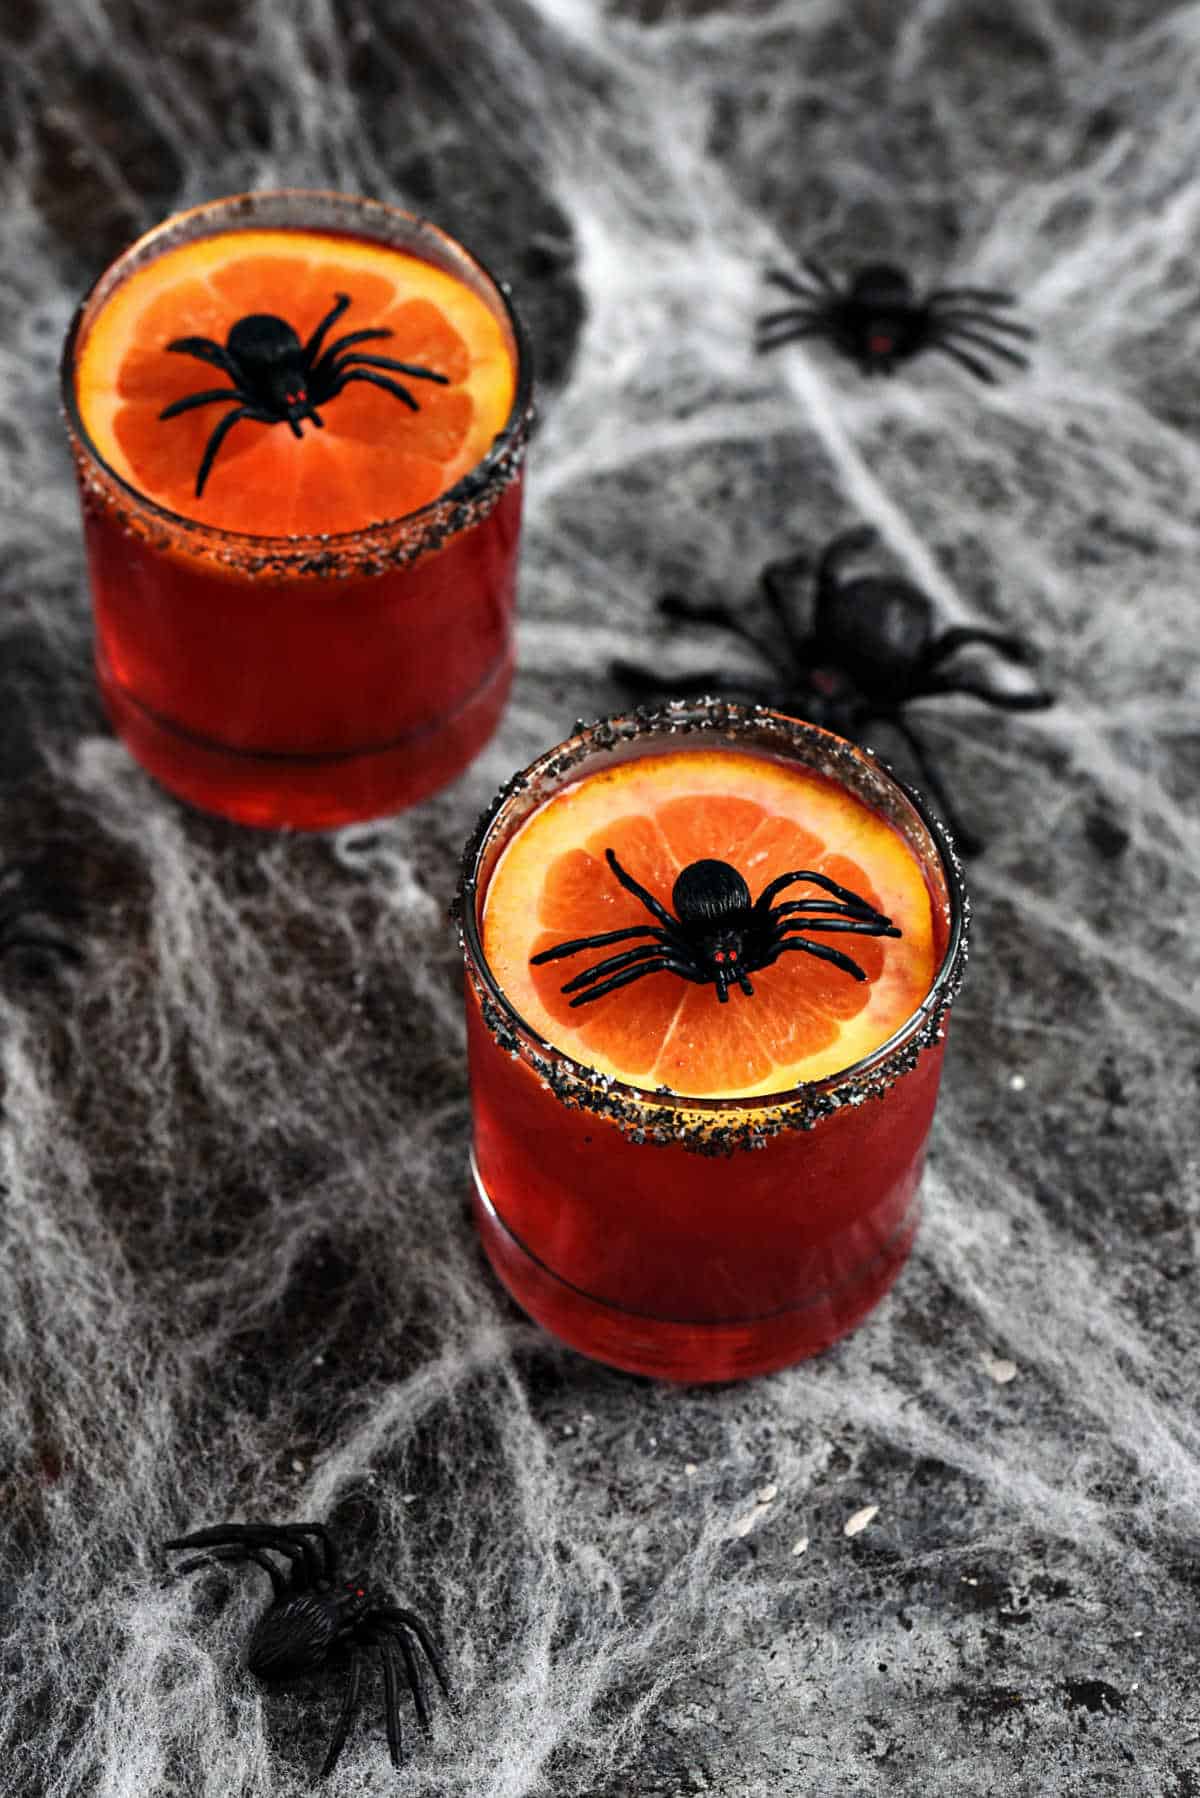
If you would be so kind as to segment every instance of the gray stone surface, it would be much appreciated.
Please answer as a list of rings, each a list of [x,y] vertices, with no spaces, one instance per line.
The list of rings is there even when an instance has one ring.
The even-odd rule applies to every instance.
[[[0,128],[0,845],[52,905],[77,908],[82,967],[14,950],[0,968],[3,1214],[0,1218],[0,1784],[13,1798],[304,1793],[337,1712],[332,1689],[264,1695],[239,1660],[262,1594],[247,1576],[167,1583],[157,1542],[223,1518],[321,1516],[432,1620],[451,1653],[461,1704],[397,1778],[388,1765],[375,1683],[329,1792],[523,1798],[1200,1794],[1197,1352],[1197,554],[1197,12],[1148,0],[715,3],[711,0],[462,0],[451,9],[385,1],[5,0]],[[851,1341],[807,1367],[739,1387],[674,1389],[604,1371],[554,1347],[506,1303],[476,1250],[465,1200],[467,1106],[456,952],[443,922],[460,845],[480,805],[514,766],[621,697],[604,670],[633,646],[681,679],[728,646],[664,638],[651,609],[658,590],[748,596],[763,561],[819,544],[863,516],[952,618],[1021,630],[1062,696],[1052,713],[1009,719],[957,700],[928,708],[922,728],[961,804],[992,844],[971,870],[978,927],[933,1143],[920,1245],[892,1297]],[[325,839],[266,838],[187,813],[153,789],[109,734],[92,693],[79,520],[55,401],[56,352],[78,292],[127,238],[174,206],[247,186],[289,183],[362,190],[427,209],[512,279],[540,350],[543,419],[530,466],[519,686],[499,737],[461,783],[410,815]],[[930,356],[890,383],[866,383],[822,346],[756,361],[749,348],[765,267],[806,251],[842,270],[875,256],[906,261],[920,277],[1016,287],[1041,334],[1033,373],[989,390]]]

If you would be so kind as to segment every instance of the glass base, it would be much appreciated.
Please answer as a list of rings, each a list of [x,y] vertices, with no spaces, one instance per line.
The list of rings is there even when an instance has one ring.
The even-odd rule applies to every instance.
[[[627,1372],[688,1383],[724,1382],[776,1371],[818,1353],[851,1331],[875,1306],[893,1285],[911,1250],[919,1221],[919,1200],[914,1196],[900,1227],[882,1247],[836,1287],[810,1297],[785,1311],[718,1324],[658,1320],[599,1300],[563,1281],[529,1253],[502,1222],[482,1181],[472,1153],[474,1209],[485,1252],[503,1286],[530,1317],[559,1340],[591,1358]]]
[[[99,644],[95,662],[99,689],[113,727],[138,762],[169,792],[198,808],[254,827],[323,830],[386,815],[408,808],[447,785],[464,770],[493,735],[504,709],[513,676],[513,659],[506,657],[454,715],[384,748],[355,753],[301,755],[268,754],[217,745],[196,736],[147,710],[117,682]]]

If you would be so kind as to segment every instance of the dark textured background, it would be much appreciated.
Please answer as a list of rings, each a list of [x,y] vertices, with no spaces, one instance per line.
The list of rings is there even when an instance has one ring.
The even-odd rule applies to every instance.
[[[263,1695],[238,1658],[261,1600],[257,1574],[168,1584],[156,1542],[222,1518],[320,1516],[429,1618],[449,1649],[462,1706],[397,1779],[387,1763],[375,1681],[330,1792],[493,1798],[1200,1793],[1197,1351],[1197,670],[1200,24],[1195,7],[1140,0],[780,0],[460,0],[452,7],[367,1],[4,0],[0,126],[0,829],[10,900],[47,906],[87,949],[81,968],[13,950],[0,970],[4,1111],[0,1253],[0,1788],[15,1795],[303,1794],[333,1723],[334,1691]],[[926,706],[922,730],[990,852],[973,866],[977,945],[955,1028],[915,1260],[869,1325],[821,1361],[744,1387],[672,1389],[612,1374],[553,1347],[502,1298],[476,1250],[465,1201],[466,1098],[456,951],[443,922],[459,847],[480,805],[513,766],[622,697],[603,671],[633,648],[681,677],[728,651],[719,639],[666,641],[651,609],[660,588],[742,598],[764,560],[818,545],[863,517],[950,618],[1021,629],[1036,645],[1060,706],[1022,721],[955,701]],[[520,682],[499,739],[459,785],[409,816],[319,839],[265,838],[189,814],[155,791],[109,734],[93,697],[78,517],[56,404],[55,355],[78,293],[128,238],[175,206],[252,185],[338,185],[426,209],[512,280],[540,351],[542,420],[529,471]],[[989,391],[934,357],[870,385],[820,347],[756,361],[749,348],[765,267],[809,250],[841,270],[874,255],[907,261],[919,278],[1016,286],[1041,334],[1033,373]]]

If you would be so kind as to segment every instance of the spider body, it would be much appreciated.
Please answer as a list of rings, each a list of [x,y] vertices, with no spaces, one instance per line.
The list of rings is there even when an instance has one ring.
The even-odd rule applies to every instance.
[[[770,271],[766,278],[789,294],[791,304],[758,318],[756,347],[761,353],[802,338],[822,336],[865,374],[893,375],[899,364],[928,349],[952,358],[981,381],[993,383],[997,376],[983,358],[989,354],[1020,368],[1029,361],[1010,341],[1032,339],[1032,329],[1002,315],[1001,310],[1016,304],[1013,294],[980,288],[943,288],[920,297],[905,271],[884,263],[863,267],[840,289],[820,263],[807,259],[803,281],[783,271]]]
[[[975,852],[982,846],[957,816],[941,780],[903,712],[912,701],[954,694],[970,695],[995,708],[1013,711],[1045,709],[1054,697],[1041,690],[1010,691],[993,688],[976,671],[956,666],[961,650],[983,647],[1010,661],[1025,665],[1031,658],[1027,645],[1011,634],[967,626],[937,630],[933,605],[925,593],[901,577],[879,574],[847,575],[847,564],[876,542],[874,531],[863,527],[841,534],[829,544],[818,562],[810,629],[798,623],[793,598],[798,578],[807,573],[807,556],[767,566],[760,579],[765,605],[759,611],[693,603],[676,595],[663,595],[659,608],[667,619],[724,627],[752,649],[767,671],[762,680],[712,667],[688,675],[687,685],[768,703],[853,741],[879,722],[898,732],[911,751],[923,780],[965,852]],[[613,673],[639,696],[662,695],[663,677],[626,662],[614,663]]]
[[[447,376],[423,367],[360,351],[356,346],[393,335],[389,329],[369,329],[347,333],[323,348],[329,329],[351,304],[350,295],[337,294],[334,305],[303,344],[291,324],[272,314],[250,314],[234,322],[223,346],[205,337],[176,338],[166,346],[172,352],[189,355],[220,369],[233,383],[232,387],[210,388],[184,397],[163,408],[159,420],[167,420],[197,408],[224,402],[235,407],[220,420],[210,437],[197,474],[195,493],[200,498],[217,454],[230,430],[242,419],[271,425],[285,422],[298,439],[305,420],[323,429],[319,410],[356,380],[384,389],[416,412],[420,407],[409,389],[384,370],[447,385]]]
[[[811,940],[811,933],[851,933],[897,937],[902,933],[867,900],[818,873],[801,869],[775,877],[753,903],[744,877],[730,864],[710,858],[684,866],[672,887],[674,915],[621,865],[611,848],[604,851],[610,869],[619,883],[639,899],[656,923],[564,941],[530,958],[534,966],[638,937],[649,940],[602,960],[562,985],[573,1008],[588,1004],[651,973],[668,972],[696,984],[714,984],[719,1002],[727,1004],[729,988],[735,985],[749,998],[755,992],[748,975],[769,966],[787,951],[800,951],[832,963],[859,981],[867,978],[860,966],[840,950]],[[832,898],[806,898],[773,904],[780,892],[803,881],[815,885]]]
[[[345,1658],[349,1669],[341,1712],[321,1771],[324,1777],[338,1761],[358,1704],[365,1649],[378,1650],[383,1670],[388,1747],[393,1765],[401,1765],[400,1664],[421,1726],[428,1732],[430,1719],[415,1643],[448,1697],[447,1683],[434,1644],[420,1619],[364,1580],[346,1580],[339,1575],[337,1550],[327,1528],[314,1522],[287,1525],[229,1524],[214,1526],[165,1543],[166,1550],[199,1548],[207,1551],[181,1564],[180,1572],[190,1572],[211,1562],[257,1564],[270,1578],[273,1598],[254,1628],[247,1650],[247,1670],[267,1682],[284,1681],[322,1673]]]
[[[934,609],[926,593],[901,577],[869,574],[843,580],[839,572],[844,558],[871,545],[871,534],[853,533],[836,541],[821,560],[816,586],[812,636],[820,651],[817,668],[832,702],[851,695],[887,707],[900,705],[915,694],[950,651],[936,631]],[[1024,647],[1005,637],[1002,645],[1021,660]],[[972,633],[972,641],[984,637],[996,648],[999,641],[994,633]],[[959,632],[954,647],[966,646]]]
[[[247,1649],[246,1662],[249,1671],[264,1680],[296,1678],[321,1671],[338,1639],[350,1634],[371,1608],[374,1597],[364,1588],[354,1586],[337,1590],[312,1590],[274,1601],[256,1624]]]

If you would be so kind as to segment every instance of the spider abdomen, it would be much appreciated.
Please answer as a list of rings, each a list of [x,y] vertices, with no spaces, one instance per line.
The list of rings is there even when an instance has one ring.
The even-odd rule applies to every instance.
[[[239,362],[272,364],[291,357],[299,358],[302,354],[302,345],[295,331],[285,320],[271,314],[249,314],[236,321],[228,333],[227,349]]]
[[[748,886],[739,871],[721,860],[705,859],[690,864],[681,871],[673,887],[672,900],[678,918],[684,925],[697,924],[731,925],[749,917],[751,902]]]
[[[933,608],[926,595],[906,582],[894,578],[865,576],[833,590],[821,606],[817,622],[822,650],[869,698],[889,699],[906,695],[933,639]]]
[[[912,282],[903,271],[886,264],[869,264],[859,270],[851,285],[850,296],[856,303],[873,308],[894,308],[903,311],[911,307],[913,299]]]
[[[273,1604],[263,1615],[253,1633],[247,1652],[247,1666],[256,1676],[268,1679],[287,1679],[319,1671],[326,1663],[331,1646],[342,1631],[337,1602],[330,1595],[310,1590]]]

